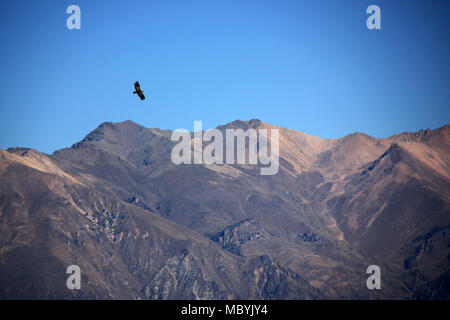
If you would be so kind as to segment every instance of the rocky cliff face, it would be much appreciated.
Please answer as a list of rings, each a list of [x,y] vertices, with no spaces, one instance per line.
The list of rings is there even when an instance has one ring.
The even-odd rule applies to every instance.
[[[448,273],[450,269],[450,156],[449,151],[450,127],[402,134],[385,139],[376,139],[358,132],[340,139],[326,140],[255,120],[234,122],[217,129],[235,128],[280,129],[280,170],[276,176],[261,176],[257,165],[173,165],[170,156],[173,144],[170,140],[171,132],[143,127],[130,121],[119,123],[104,123],[72,147],[47,155],[31,149],[15,148],[0,152],[0,298],[226,299],[417,298],[449,298]],[[382,290],[372,291],[366,288],[366,267],[373,264],[380,265],[382,272]],[[66,286],[66,267],[73,264],[79,265],[82,272],[82,290],[68,290]]]

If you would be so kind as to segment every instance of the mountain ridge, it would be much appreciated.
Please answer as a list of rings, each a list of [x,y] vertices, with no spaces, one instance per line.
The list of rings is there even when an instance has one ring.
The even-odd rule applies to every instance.
[[[30,148],[12,148],[0,151],[0,177],[3,182],[0,192],[0,274],[9,275],[1,278],[0,297],[135,299],[324,299],[449,298],[450,289],[436,284],[448,278],[450,248],[450,183],[449,124],[434,130],[420,130],[378,139],[358,132],[338,139],[323,139],[253,119],[249,121],[237,120],[218,128],[280,129],[280,171],[275,176],[259,176],[258,165],[174,165],[169,158],[174,142],[170,141],[171,130],[150,129],[130,121],[116,123],[104,122],[77,143],[48,155]],[[78,263],[88,279],[86,291],[72,292],[65,288],[64,265]],[[383,274],[383,291],[370,291],[365,286],[365,267],[379,263]],[[39,260],[42,267],[35,272],[32,267]],[[27,287],[21,279],[31,282]]]

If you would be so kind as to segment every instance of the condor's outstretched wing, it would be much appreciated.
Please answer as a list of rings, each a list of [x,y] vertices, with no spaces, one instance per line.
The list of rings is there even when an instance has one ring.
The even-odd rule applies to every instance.
[[[134,84],[136,92],[141,91],[139,82],[137,80]]]
[[[146,99],[145,98],[144,94],[143,96],[143,92],[140,88],[140,85],[138,81],[136,81],[134,85],[135,87],[135,92],[134,90],[133,94],[137,94],[140,98],[142,100]]]
[[[137,90],[137,93],[141,100],[144,100],[145,98],[144,93],[143,95],[143,91],[139,90],[138,92]]]

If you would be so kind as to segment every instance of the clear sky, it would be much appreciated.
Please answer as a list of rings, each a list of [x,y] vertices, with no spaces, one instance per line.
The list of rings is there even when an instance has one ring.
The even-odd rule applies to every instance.
[[[325,138],[336,138],[358,131],[377,137],[386,137],[399,132],[439,127],[450,122],[450,1],[352,0],[291,0],[252,0],[112,1],[87,0],[22,1],[2,0],[0,4],[0,149],[16,146],[31,147],[49,153],[77,142],[103,122],[132,120],[147,127],[167,129],[185,128],[193,131],[193,120],[202,120],[204,130],[238,119],[247,120],[255,118]],[[81,30],[68,30],[66,26],[66,9],[71,3],[81,7]],[[371,3],[381,7],[381,30],[368,30],[366,26],[366,9]],[[141,101],[132,92],[137,79],[148,99]]]

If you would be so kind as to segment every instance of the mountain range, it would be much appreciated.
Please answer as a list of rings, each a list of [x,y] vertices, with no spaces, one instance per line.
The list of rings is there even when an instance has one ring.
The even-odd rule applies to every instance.
[[[176,165],[171,162],[172,131],[147,128],[131,121],[116,123],[104,122],[80,142],[49,155],[29,148],[9,148],[0,152],[0,298],[5,299],[450,299],[450,124],[434,130],[424,130],[378,139],[359,132],[337,139],[323,139],[254,119],[249,121],[237,120],[216,129],[279,129],[279,172],[271,176],[260,175],[259,164],[186,164]],[[79,265],[81,272],[81,290],[69,290],[66,285],[68,265]],[[381,269],[381,290],[368,290],[366,268],[375,264]]]

